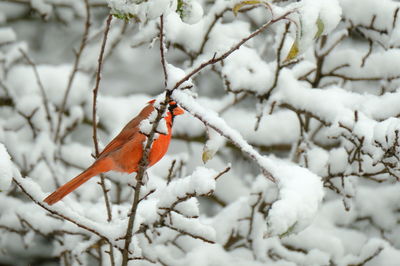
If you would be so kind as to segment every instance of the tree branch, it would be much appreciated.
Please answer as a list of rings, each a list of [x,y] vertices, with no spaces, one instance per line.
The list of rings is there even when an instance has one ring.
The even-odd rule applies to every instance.
[[[228,56],[238,49],[249,40],[253,38],[262,32],[266,29],[271,25],[281,20],[286,19],[288,15],[289,15],[294,11],[289,11],[284,14],[276,18],[271,20],[264,24],[259,28],[248,36],[244,38],[230,49],[221,55],[217,57],[216,54],[210,59],[209,60],[204,62],[194,69],[179,81],[175,84],[175,86],[171,89],[172,91],[180,87],[183,83],[187,81],[193,76],[199,73],[201,70],[210,65],[212,65],[227,58]]]
[[[71,74],[70,75],[65,92],[64,93],[63,100],[58,113],[58,120],[56,128],[54,139],[56,143],[59,139],[60,130],[63,118],[63,116],[67,102],[72,86],[73,82],[78,71],[80,61],[82,53],[87,43],[88,36],[91,23],[90,20],[91,20],[90,7],[88,1],[89,0],[83,0],[85,5],[86,15],[85,25],[83,34],[81,42],[78,50],[75,54],[75,59]]]
[[[19,50],[20,52],[28,63],[30,65],[31,65],[34,72],[39,89],[41,93],[44,109],[45,107],[46,118],[49,124],[51,133],[53,130],[53,125],[50,113],[49,102],[42,82],[38,71],[35,63],[34,63],[23,49],[19,48]]]
[[[99,154],[98,140],[97,135],[97,97],[100,83],[101,79],[101,75],[103,60],[104,53],[108,35],[112,18],[111,13],[106,20],[106,27],[105,27],[103,39],[99,56],[98,61],[98,65],[96,77],[96,81],[95,86],[93,90],[93,96],[92,117],[93,139],[95,151],[95,157],[97,158]],[[107,211],[108,221],[112,221],[112,215],[110,203],[108,196],[108,191],[105,185],[104,175],[100,175],[100,184],[104,195],[106,207]]]
[[[97,136],[97,97],[100,83],[101,79],[101,75],[103,60],[105,49],[106,44],[112,18],[112,15],[110,14],[107,19],[103,37],[103,42],[102,40],[101,48],[98,60],[98,66],[96,76],[96,81],[95,86],[93,90],[93,96],[92,117],[93,139],[96,159],[99,155],[98,139]],[[107,212],[108,222],[112,221],[112,212],[110,200],[108,196],[108,190],[105,184],[105,178],[102,173],[100,176],[100,185],[102,189],[104,197]],[[110,244],[109,252],[111,263],[114,266],[115,262],[112,245]]]

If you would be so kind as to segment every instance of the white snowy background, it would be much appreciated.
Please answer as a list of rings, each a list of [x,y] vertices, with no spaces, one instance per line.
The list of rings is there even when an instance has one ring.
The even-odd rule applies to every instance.
[[[400,61],[400,2],[393,0],[279,0],[274,1],[188,0],[75,0],[0,0],[0,265],[121,265],[125,238],[134,192],[135,176],[113,172],[106,173],[105,185],[111,208],[108,214],[99,177],[95,177],[57,204],[49,206],[42,201],[48,194],[90,165],[95,153],[92,136],[93,112],[93,94],[99,57],[108,15],[113,14],[107,39],[97,102],[97,123],[100,150],[153,98],[163,99],[166,89],[173,89],[172,97],[187,112],[174,120],[173,138],[167,155],[157,164],[147,170],[146,182],[142,187],[129,250],[129,265],[226,265],[317,266],[328,265],[351,266],[400,265]],[[204,68],[181,84],[183,78],[209,59],[218,58],[240,42],[240,47],[219,61]],[[167,79],[165,88],[160,48],[160,16],[162,16]]]

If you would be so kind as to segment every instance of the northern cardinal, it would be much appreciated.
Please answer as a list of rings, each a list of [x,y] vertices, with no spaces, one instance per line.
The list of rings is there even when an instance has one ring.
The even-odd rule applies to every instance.
[[[144,141],[146,140],[147,136],[140,132],[139,126],[142,121],[147,118],[155,109],[153,105],[156,100],[152,100],[142,109],[140,113],[127,124],[121,131],[104,149],[93,164],[80,174],[59,188],[43,200],[51,206],[76,189],[81,185],[92,177],[112,170],[121,172],[130,173],[137,171],[139,162],[142,158]],[[148,159],[148,166],[152,166],[164,156],[168,149],[172,132],[172,124],[175,116],[185,113],[174,101],[169,101],[167,114],[164,118],[167,126],[167,134],[159,134],[152,144]]]

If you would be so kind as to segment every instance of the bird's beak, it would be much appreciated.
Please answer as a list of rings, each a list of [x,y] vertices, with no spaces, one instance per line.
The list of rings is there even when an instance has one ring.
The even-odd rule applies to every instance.
[[[174,116],[181,115],[185,113],[183,109],[177,106],[177,108],[176,106],[173,110],[173,114]]]

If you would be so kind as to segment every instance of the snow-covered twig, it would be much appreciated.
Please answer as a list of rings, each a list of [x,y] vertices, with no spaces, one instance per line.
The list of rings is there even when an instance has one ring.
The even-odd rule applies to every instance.
[[[286,19],[293,11],[289,11],[276,18],[270,20],[264,24],[259,28],[243,39],[235,45],[230,48],[230,49],[219,56],[215,53],[213,57],[207,61],[203,62],[175,84],[175,86],[171,89],[172,91],[179,88],[181,85],[200,72],[201,70],[210,65],[213,65],[225,59],[231,54],[237,50],[244,44],[248,41],[264,31],[265,30],[271,25],[279,21]]]
[[[172,94],[172,98],[183,108],[204,123],[205,125],[210,127],[223,136],[229,140],[245,154],[250,158],[254,160],[259,166],[263,174],[269,179],[274,182],[276,181],[273,176],[263,163],[264,159],[240,134],[235,130],[228,126],[224,120],[218,116],[211,113],[199,104],[190,96],[183,92],[179,90],[175,90]]]
[[[160,18],[160,24],[159,35],[160,47],[161,63],[164,75],[164,86],[166,89],[168,82],[168,73],[166,67],[167,61],[166,63],[165,54],[166,50],[164,38],[164,15],[161,15]]]
[[[53,209],[49,207],[40,200],[35,198],[20,181],[16,178],[13,179],[13,180],[26,196],[27,196],[36,204],[44,209],[50,213],[54,215],[70,222],[85,230],[86,230],[100,237],[105,240],[110,244],[114,242],[107,237],[107,236],[96,230],[91,226],[87,224],[81,222]],[[112,244],[113,246],[118,247],[117,245],[113,244]]]

